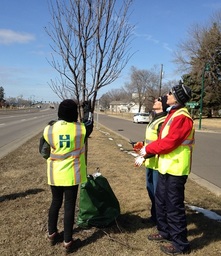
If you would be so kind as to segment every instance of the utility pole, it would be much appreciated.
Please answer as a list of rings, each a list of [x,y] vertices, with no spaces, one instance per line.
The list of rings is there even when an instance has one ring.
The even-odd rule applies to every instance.
[[[162,83],[163,71],[163,64],[161,64],[160,76],[160,80],[159,91],[159,96],[161,96]]]

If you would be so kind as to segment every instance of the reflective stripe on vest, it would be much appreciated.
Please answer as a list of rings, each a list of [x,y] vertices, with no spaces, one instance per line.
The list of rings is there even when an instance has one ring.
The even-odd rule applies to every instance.
[[[85,148],[84,139],[86,134],[86,130],[84,125],[80,123],[68,123],[62,120],[55,122],[54,125],[46,127],[44,134],[46,141],[50,144],[51,148],[51,153],[48,159],[48,182],[50,185],[65,186],[70,186],[78,184],[86,181],[87,177],[86,170],[85,158],[84,154],[85,152]]]
[[[50,155],[51,159],[57,159],[61,160],[65,159],[69,157],[76,157],[85,152],[85,146],[81,149],[75,150],[71,152],[61,155],[51,153]]]
[[[158,136],[157,131],[160,123],[163,123],[165,120],[166,116],[162,116],[164,117],[161,117],[152,122],[151,124],[147,126],[145,136],[146,136],[145,141],[145,145],[146,145],[158,139]],[[146,158],[144,165],[145,163],[145,166],[152,169],[157,170],[158,160],[158,155],[155,156],[147,159]]]
[[[82,149],[80,149],[81,145],[81,127],[80,125],[76,124],[76,134],[79,134],[80,136],[77,136],[75,141],[76,149],[71,152],[69,152],[65,154],[61,155],[59,154],[55,154],[51,153],[50,156],[53,159],[61,159],[59,160],[65,159],[69,157],[76,157],[80,155],[80,154],[85,152],[85,144]],[[53,126],[50,126],[48,132],[48,137],[49,143],[54,149],[55,147],[55,146],[53,142],[53,134],[52,132]]]
[[[151,124],[147,126],[145,136],[145,142],[146,144],[144,145],[147,145],[152,142],[156,140],[157,140],[158,136],[157,132],[159,124],[163,122],[164,122],[164,121],[166,117],[167,116],[162,116],[164,117],[161,117],[152,122]]]
[[[195,142],[194,137],[194,135],[195,131],[193,126],[192,129],[187,139],[182,142],[183,143],[171,152],[167,154],[163,154],[159,156],[159,172],[163,174],[168,173],[176,176],[187,175],[190,173],[192,160],[192,154],[193,146]],[[161,136],[162,138],[166,137],[169,131],[172,122],[175,117],[180,115],[182,114],[186,116],[191,119],[190,115],[186,108],[182,108],[174,112],[174,113],[168,121],[164,128],[163,129]]]

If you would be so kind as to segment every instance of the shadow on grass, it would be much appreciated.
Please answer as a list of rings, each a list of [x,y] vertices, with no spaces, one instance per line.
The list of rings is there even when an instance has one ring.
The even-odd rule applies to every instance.
[[[203,248],[207,246],[216,241],[221,241],[221,231],[220,233],[221,227],[221,222],[219,222],[215,220],[210,219],[206,217],[201,213],[191,212],[192,211],[187,211],[187,217],[188,225],[195,226],[195,227],[189,229],[188,231],[189,241],[190,239],[192,249],[198,250]],[[218,211],[217,214],[219,214]]]
[[[18,198],[26,197],[26,196],[35,194],[45,191],[42,189],[31,189],[27,190],[23,192],[15,193],[2,196],[0,196],[0,202],[6,201],[9,200],[14,200]]]
[[[221,241],[221,223],[210,219],[204,216],[203,214],[190,211],[187,211],[187,216],[188,226],[191,226],[190,228],[188,227],[188,238],[191,244],[191,248],[194,250],[199,250],[208,246],[216,241]],[[143,218],[133,213],[126,213],[119,216],[114,224],[108,227],[100,228],[95,228],[94,232],[91,233],[88,237],[81,241],[81,246],[85,246],[98,240],[107,234],[111,235],[121,233],[136,233],[138,230],[152,228],[156,225],[148,219]]]
[[[81,247],[94,243],[98,240],[105,236],[107,236],[113,239],[112,234],[132,233],[136,233],[137,230],[143,229],[147,229],[152,227],[156,224],[148,221],[148,219],[141,218],[141,217],[135,214],[129,213],[125,213],[127,214],[122,214],[110,225],[106,227],[92,227],[84,228],[78,227],[74,229],[74,233],[77,235],[79,233],[84,233],[84,232],[88,233],[87,235],[83,235],[84,237],[85,238],[81,239],[80,246]],[[122,244],[122,241],[117,241]],[[114,238],[115,241],[117,239],[115,238]]]

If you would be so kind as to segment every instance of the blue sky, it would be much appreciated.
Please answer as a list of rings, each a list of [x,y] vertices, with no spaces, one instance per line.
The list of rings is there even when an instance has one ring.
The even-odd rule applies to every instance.
[[[1,0],[0,5],[0,84],[4,89],[6,97],[15,97],[23,95],[23,98],[38,101],[60,101],[49,86],[50,79],[54,79],[57,75],[56,71],[49,65],[47,59],[50,59],[51,48],[49,47],[50,39],[44,29],[50,20],[50,16],[47,3],[47,0]],[[221,0],[184,0],[134,0],[133,11],[130,22],[136,25],[135,34],[131,51],[135,53],[122,73],[119,79],[112,84],[105,87],[99,93],[100,96],[104,93],[112,89],[123,86],[125,82],[129,81],[129,73],[132,65],[139,69],[152,69],[155,65],[160,68],[163,63],[164,75],[164,81],[175,79],[179,79],[181,74],[175,74],[176,66],[172,63],[173,53],[177,48],[177,44],[186,38],[188,29],[195,24],[206,24],[213,13],[221,9]]]

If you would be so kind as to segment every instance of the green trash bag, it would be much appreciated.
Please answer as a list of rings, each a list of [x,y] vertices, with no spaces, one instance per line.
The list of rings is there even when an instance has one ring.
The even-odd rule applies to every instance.
[[[77,219],[77,225],[82,228],[95,227],[106,227],[111,225],[120,214],[120,206],[118,200],[115,195],[109,183],[106,178],[99,173],[95,173],[97,174],[93,176],[89,174],[87,183],[81,184],[80,188],[79,207],[79,213]]]

